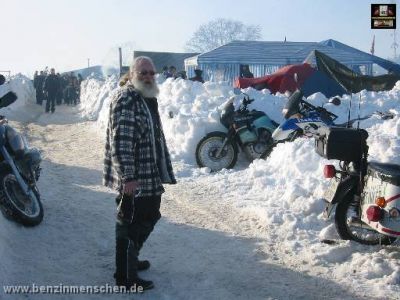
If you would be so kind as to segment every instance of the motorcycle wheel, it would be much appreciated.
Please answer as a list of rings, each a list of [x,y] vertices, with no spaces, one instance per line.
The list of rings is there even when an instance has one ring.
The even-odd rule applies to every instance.
[[[269,157],[269,156],[272,152],[276,145],[275,143],[268,145],[267,149],[263,152],[265,153],[262,153],[260,157],[261,159],[265,159]]]
[[[36,187],[32,190],[32,192],[28,197],[24,194],[10,167],[5,165],[0,167],[0,207],[3,213],[6,217],[15,221],[25,226],[34,226],[40,224],[43,219],[43,209],[39,193]]]
[[[201,139],[196,148],[196,161],[199,167],[209,167],[213,172],[218,171],[224,168],[228,169],[233,168],[236,163],[238,154],[238,150],[236,144],[228,143],[226,144],[225,149],[222,149],[221,156],[217,158],[216,155],[218,151],[221,147],[227,135],[222,132],[211,132]]]
[[[340,202],[337,205],[335,213],[335,223],[337,231],[340,237],[345,240],[353,240],[361,244],[368,245],[389,245],[393,243],[396,239],[382,234],[374,230],[360,220],[359,215],[357,207],[353,200],[355,194],[350,194],[344,199]],[[362,226],[364,223],[364,227]]]

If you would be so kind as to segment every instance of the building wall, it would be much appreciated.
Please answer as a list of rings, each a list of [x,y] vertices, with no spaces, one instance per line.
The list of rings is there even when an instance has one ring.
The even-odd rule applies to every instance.
[[[201,64],[197,65],[193,64],[186,64],[185,69],[189,78],[194,76],[194,69],[198,68],[203,70],[203,79],[206,81],[210,81],[215,82],[224,81],[233,84],[236,78],[239,77],[240,71],[240,63],[226,64],[217,64]],[[249,64],[249,70],[253,73],[254,77],[260,77],[271,74],[275,72],[284,65],[257,64],[256,64]],[[361,66],[361,69],[365,75],[372,75],[372,65],[368,64]],[[353,65],[346,65],[351,69],[353,69]]]

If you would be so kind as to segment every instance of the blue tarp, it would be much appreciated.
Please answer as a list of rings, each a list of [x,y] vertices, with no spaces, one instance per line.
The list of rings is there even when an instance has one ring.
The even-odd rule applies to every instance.
[[[326,75],[322,72],[318,70],[312,74],[304,83],[301,88],[303,94],[307,97],[317,92],[321,92],[328,98],[336,96],[341,96],[346,93],[343,87],[335,81]]]

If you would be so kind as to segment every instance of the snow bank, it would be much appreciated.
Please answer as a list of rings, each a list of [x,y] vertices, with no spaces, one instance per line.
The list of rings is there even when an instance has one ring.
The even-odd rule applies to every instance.
[[[36,102],[36,95],[35,90],[33,86],[33,82],[27,77],[21,74],[17,74],[13,76],[12,75],[11,79],[1,86],[0,87],[0,96],[2,96],[8,92],[12,91],[16,93],[18,98],[16,101],[7,107],[0,109],[0,114],[6,116],[10,120],[15,120],[22,121],[27,120],[27,114],[30,114],[29,109],[25,106],[30,106]]]

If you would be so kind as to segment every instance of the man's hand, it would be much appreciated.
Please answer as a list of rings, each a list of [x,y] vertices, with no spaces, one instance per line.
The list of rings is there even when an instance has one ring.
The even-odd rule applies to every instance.
[[[127,181],[129,182],[125,182],[123,186],[123,193],[129,195],[135,194],[137,189],[139,185],[140,184],[136,181]]]

